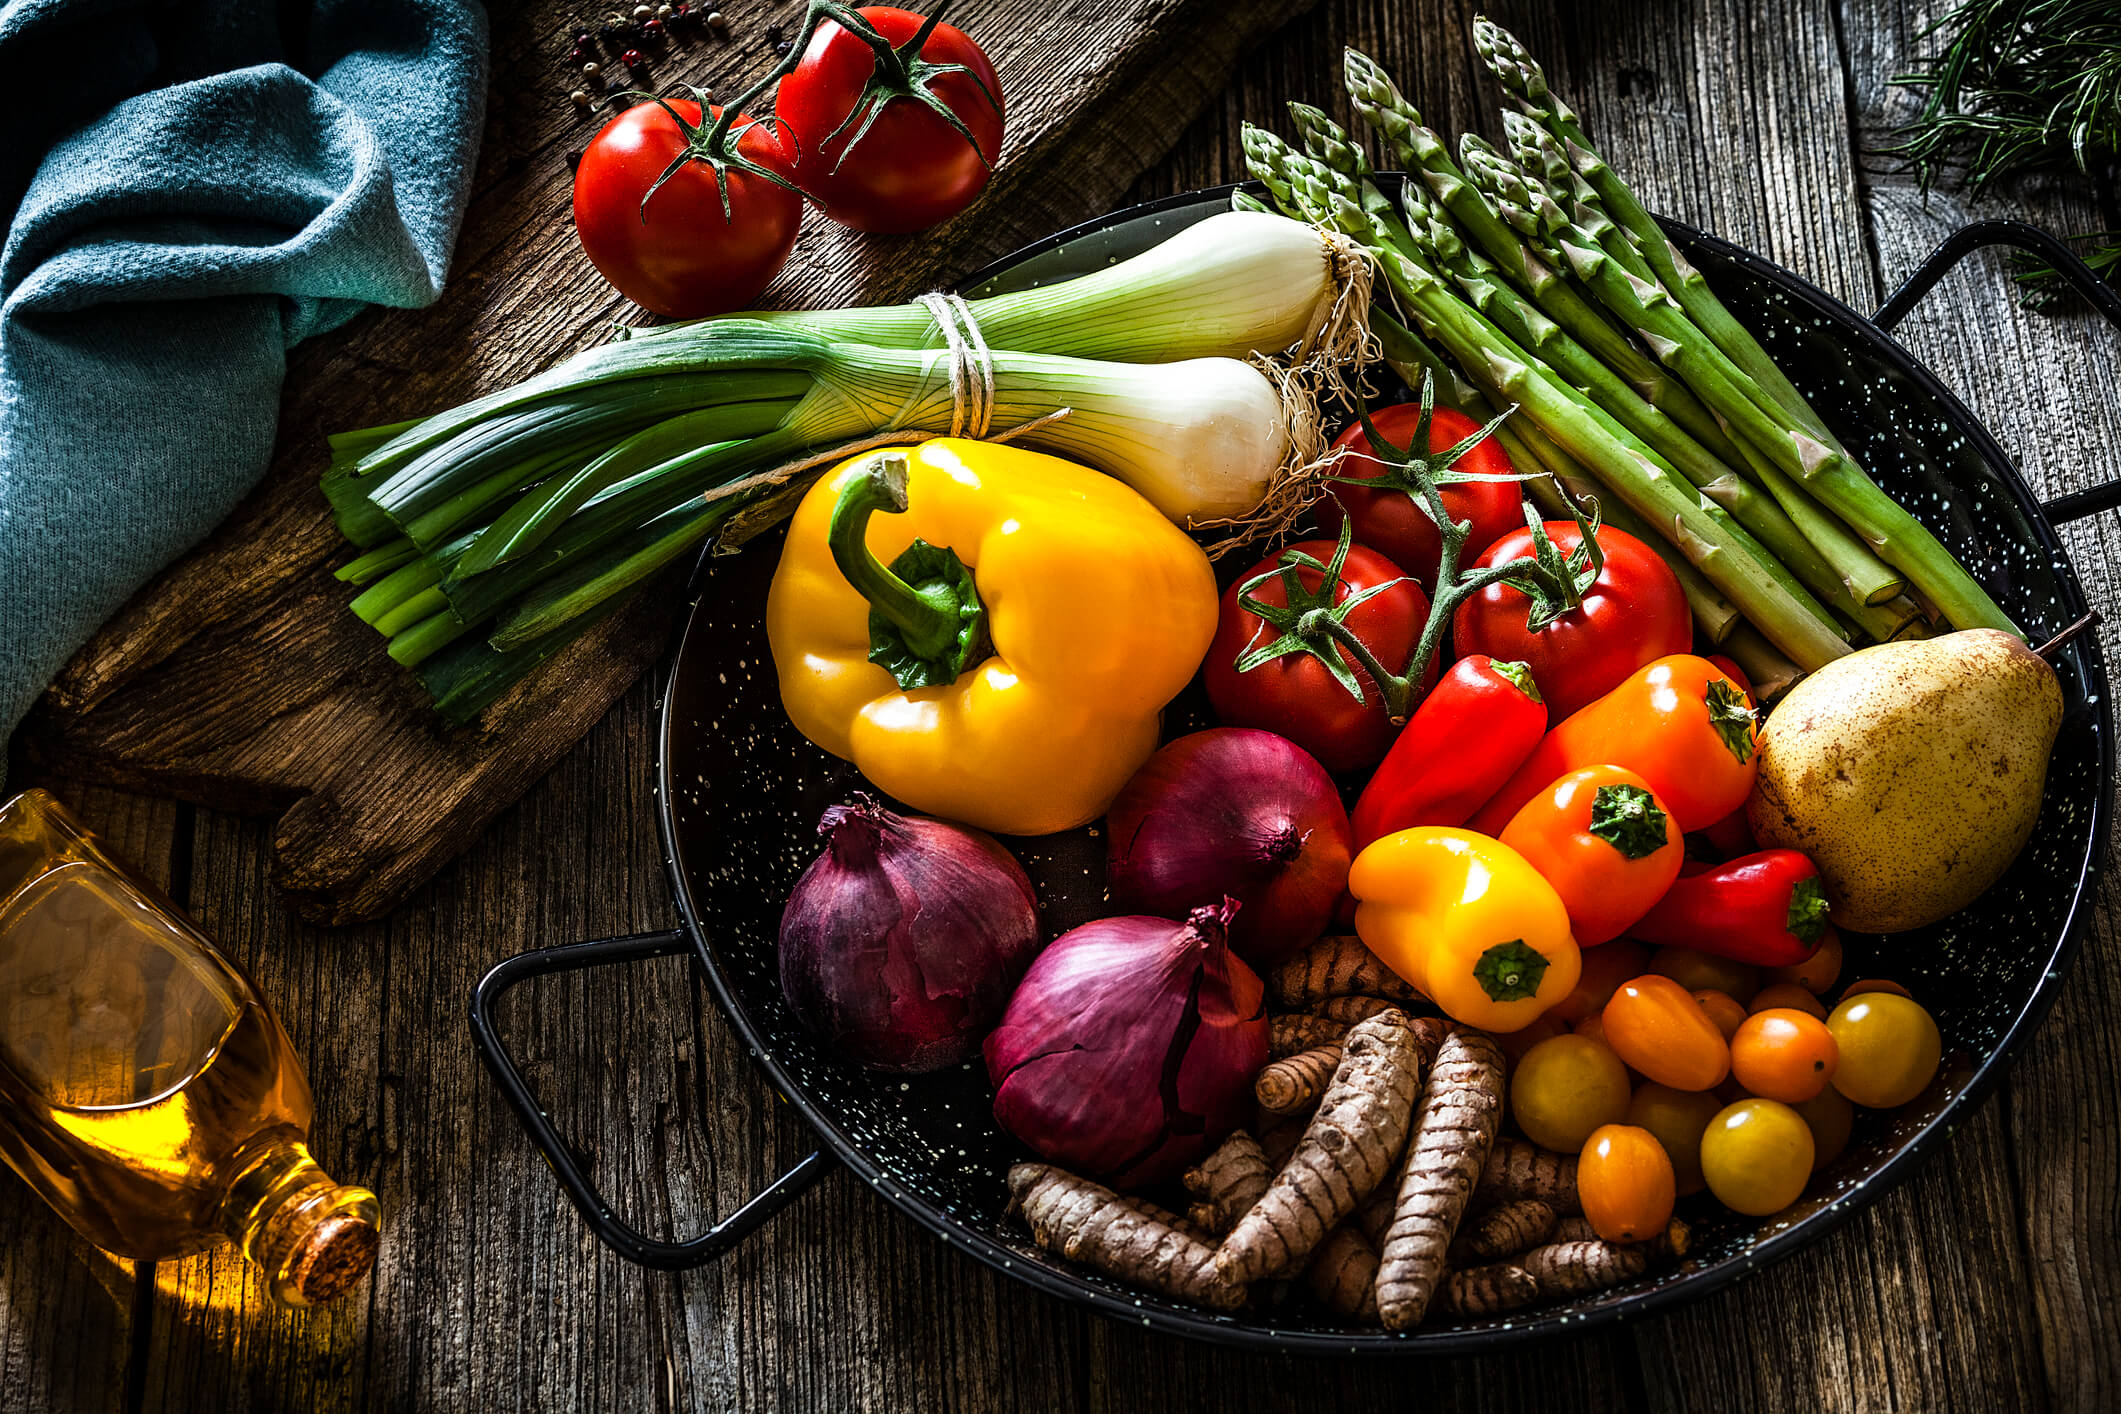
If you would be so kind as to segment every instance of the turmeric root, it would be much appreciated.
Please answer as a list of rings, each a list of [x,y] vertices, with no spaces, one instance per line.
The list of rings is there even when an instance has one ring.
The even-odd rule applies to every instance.
[[[1347,1220],[1362,1233],[1373,1248],[1380,1247],[1390,1226],[1396,1202],[1398,1171],[1380,1183]]]
[[[1275,1060],[1283,1059],[1307,1050],[1342,1041],[1349,1029],[1350,1023],[1309,1015],[1280,1015],[1270,1019],[1270,1057]]]
[[[1351,1025],[1388,1010],[1397,1009],[1400,1003],[1371,995],[1350,995],[1323,999],[1307,1009],[1308,1014]]]
[[[1219,1239],[1243,1212],[1247,1211],[1266,1190],[1274,1173],[1259,1143],[1249,1134],[1238,1130],[1196,1166],[1186,1171],[1182,1180],[1187,1190],[1201,1200],[1189,1207],[1188,1217],[1195,1225]]]
[[[1320,1098],[1329,1084],[1341,1058],[1342,1048],[1337,1041],[1269,1063],[1256,1078],[1254,1090],[1263,1115],[1286,1116],[1300,1112]]]
[[[1521,1140],[1503,1138],[1496,1142],[1481,1173],[1474,1197],[1479,1204],[1496,1204],[1523,1199],[1536,1199],[1549,1205],[1558,1214],[1581,1213],[1576,1180],[1577,1160]]]
[[[1522,1267],[1512,1262],[1451,1271],[1438,1286],[1432,1304],[1432,1309],[1439,1314],[1479,1318],[1519,1309],[1538,1300],[1542,1294],[1540,1283]]]
[[[1245,1290],[1218,1271],[1214,1248],[1186,1234],[1157,1206],[1121,1196],[1109,1189],[1045,1164],[1026,1163],[1013,1166],[1008,1174],[1012,1211],[1021,1215],[1039,1247],[1140,1287],[1218,1310],[1232,1310],[1244,1304]]]
[[[1386,1177],[1406,1141],[1420,1076],[1419,1044],[1400,1013],[1389,1012],[1356,1025],[1347,1033],[1342,1059],[1333,1080],[1296,1149],[1260,1200],[1240,1218],[1216,1255],[1217,1269],[1236,1284],[1296,1272],[1313,1249]]]
[[[1643,1244],[1619,1245],[1596,1240],[1555,1243],[1535,1248],[1515,1260],[1537,1280],[1542,1295],[1551,1298],[1579,1295],[1602,1290],[1641,1275],[1649,1265],[1650,1255]]]
[[[1325,998],[1363,993],[1411,1002],[1425,1002],[1420,993],[1394,973],[1356,937],[1349,935],[1325,936],[1272,971],[1267,978],[1270,996],[1282,1006],[1294,1009],[1308,1009]]]
[[[1343,1316],[1372,1322],[1376,1320],[1375,1279],[1379,1261],[1376,1251],[1360,1232],[1349,1225],[1336,1228],[1314,1251],[1304,1271],[1304,1281],[1315,1298],[1332,1311]]]
[[[1652,1240],[1638,1244],[1626,1244],[1641,1247],[1654,1259],[1683,1258],[1691,1245],[1691,1228],[1684,1220],[1675,1217],[1669,1220],[1665,1230]],[[1559,1219],[1550,1235],[1542,1240],[1549,1243],[1602,1240],[1587,1217],[1573,1216]]]
[[[1501,1118],[1503,1059],[1493,1040],[1481,1032],[1456,1027],[1445,1040],[1432,1067],[1417,1111],[1409,1153],[1399,1183],[1393,1219],[1381,1248],[1378,1299],[1382,1323],[1389,1330],[1407,1330],[1421,1323],[1445,1268],[1447,1250],[1492,1146]]]
[[[1550,1241],[1558,1220],[1553,1209],[1543,1201],[1528,1199],[1506,1203],[1483,1212],[1466,1224],[1453,1243],[1451,1257],[1455,1265],[1469,1267],[1511,1256]]]
[[[1268,1130],[1260,1136],[1260,1144],[1269,1166],[1270,1172],[1278,1172],[1285,1164],[1300,1142],[1308,1126],[1308,1119],[1289,1121]]]

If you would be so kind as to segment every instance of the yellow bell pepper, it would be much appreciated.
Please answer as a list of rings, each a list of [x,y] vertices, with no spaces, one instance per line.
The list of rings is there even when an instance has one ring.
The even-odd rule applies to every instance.
[[[862,455],[839,465],[807,494],[795,513],[767,603],[767,628],[784,704],[795,725],[818,746],[855,764],[878,788],[918,810],[1001,833],[1037,836],[1094,820],[1158,745],[1161,709],[1192,677],[1214,634],[1219,601],[1213,573],[1203,550],[1130,487],[1089,468],[1021,448],[961,439],[935,439],[909,449]]]
[[[1352,865],[1348,887],[1356,899],[1355,930],[1371,951],[1454,1020],[1492,1032],[1509,1033],[1525,1027],[1575,989],[1581,973],[1581,957],[1562,898],[1519,852],[1492,838],[1459,828],[1419,827],[1382,837],[1364,849]]]

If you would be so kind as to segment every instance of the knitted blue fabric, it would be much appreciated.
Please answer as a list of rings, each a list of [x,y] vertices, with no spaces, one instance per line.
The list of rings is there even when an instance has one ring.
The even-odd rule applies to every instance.
[[[465,205],[484,113],[486,17],[472,0],[0,0],[0,212],[10,213],[0,264],[0,743],[73,651],[146,580],[219,522],[261,475],[273,446],[286,349],[376,304],[415,308],[436,299]]]

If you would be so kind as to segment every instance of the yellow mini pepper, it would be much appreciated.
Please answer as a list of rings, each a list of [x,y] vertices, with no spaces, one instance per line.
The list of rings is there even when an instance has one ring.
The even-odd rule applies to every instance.
[[[1561,898],[1520,853],[1493,838],[1455,827],[1418,827],[1383,837],[1366,847],[1352,865],[1348,887],[1356,899],[1355,930],[1371,951],[1454,1020],[1504,1034],[1522,1029],[1576,988],[1582,960]]]
[[[1161,709],[1192,677],[1215,631],[1219,596],[1204,551],[1134,490],[1098,472],[1050,455],[976,440],[936,439],[908,449],[862,455],[839,465],[807,494],[794,515],[767,602],[767,626],[784,704],[795,725],[818,746],[855,763],[878,788],[919,810],[1001,833],[1037,836],[1094,820],[1157,746]]]

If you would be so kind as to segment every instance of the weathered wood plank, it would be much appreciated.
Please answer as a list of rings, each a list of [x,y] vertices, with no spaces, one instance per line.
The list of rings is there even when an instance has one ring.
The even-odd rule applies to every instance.
[[[0,1165],[0,1409],[118,1411],[125,1408],[128,1363],[144,1282],[151,1280],[152,1266],[114,1258],[81,1238],[9,1170]],[[146,799],[97,788],[59,790],[63,802],[120,858],[158,886],[168,890],[180,820],[189,810],[171,801]],[[7,795],[39,782],[13,777]]]
[[[2037,1311],[2040,1367],[2047,1395],[2057,1408],[2102,1408],[2121,1398],[2121,1215],[2113,1198],[2121,1176],[2121,1052],[2107,1019],[2121,999],[2121,939],[2116,936],[2111,882],[2069,985],[2009,1079],[2001,1106],[2027,1294]],[[2121,477],[2121,337],[2085,311],[2054,318],[2022,311],[2000,254],[1970,260],[1925,300],[1899,334],[1992,429],[2038,491],[2050,496]],[[1873,156],[1863,168],[1866,208],[1885,289],[1901,282],[1948,231],[1970,220],[2009,215],[2064,234],[2112,225],[2078,181],[2026,183],[1972,207],[1954,194],[1934,193],[1927,202],[1887,157]],[[1842,0],[1840,19],[1852,77],[1851,94],[1865,149],[1881,148],[1918,107],[1916,95],[1883,82],[1922,53],[1920,32],[1940,7],[1899,0]],[[2063,529],[2063,537],[2092,602],[2110,611],[2101,637],[2111,665],[2121,634],[2121,522],[2104,515]]]
[[[438,409],[521,378],[605,337],[611,322],[638,318],[581,257],[565,216],[571,179],[562,149],[586,141],[591,129],[566,116],[561,58],[576,8],[547,2],[497,25],[495,97],[477,186],[450,288],[431,311],[378,313],[297,353],[291,370],[280,446],[266,483],[213,539],[146,588],[82,653],[43,702],[29,734],[43,760],[71,773],[245,811],[286,811],[274,840],[278,880],[306,915],[338,922],[381,914],[458,852],[587,730],[660,649],[671,623],[670,596],[651,594],[591,632],[466,731],[445,732],[374,634],[347,615],[348,590],[327,573],[341,548],[315,484],[326,434]],[[895,300],[962,275],[1034,237],[1100,213],[1220,86],[1250,40],[1314,0],[1131,0],[1119,7],[1097,0],[978,0],[952,16],[988,42],[1011,99],[1010,131],[991,187],[967,213],[931,233],[885,239],[861,237],[813,216],[766,303],[818,305]],[[753,18],[725,45],[696,45],[658,70],[658,82],[696,73],[733,90],[769,64],[765,24]]]

